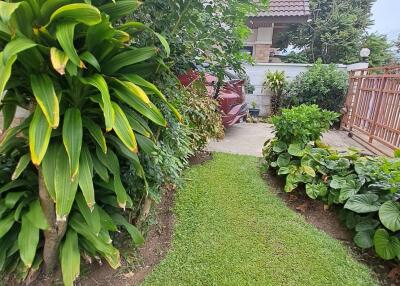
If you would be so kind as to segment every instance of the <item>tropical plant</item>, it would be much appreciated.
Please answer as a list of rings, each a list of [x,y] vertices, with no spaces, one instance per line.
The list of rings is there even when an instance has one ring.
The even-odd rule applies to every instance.
[[[348,85],[348,77],[346,73],[341,71],[334,65],[324,65],[318,60],[309,70],[298,75],[290,84],[288,93],[285,96],[285,105],[290,107],[302,104],[316,104],[323,109],[339,112],[343,105]]]
[[[320,199],[329,205],[334,204],[343,206],[342,218],[347,227],[355,231],[354,240],[355,244],[364,249],[374,247],[377,254],[384,259],[393,259],[400,256],[400,243],[397,236],[400,230],[398,219],[400,215],[400,205],[398,201],[400,197],[400,158],[393,158],[361,156],[358,151],[350,149],[343,154],[318,141],[309,140],[299,141],[293,136],[293,140],[281,133],[277,133],[275,138],[266,142],[264,149],[264,155],[270,167],[276,169],[277,174],[285,177],[285,192],[291,192],[303,186],[306,193],[311,199]],[[285,119],[276,117],[274,122],[275,126],[283,126]],[[300,127],[309,122],[304,117],[298,117]],[[315,136],[309,138],[316,138],[321,130],[317,125],[314,131]],[[312,133],[308,129],[306,133]]]
[[[162,57],[169,54],[169,47],[165,39],[139,22],[122,23],[121,19],[136,10],[140,4],[137,0],[81,2],[49,1],[32,0],[17,2],[0,2],[0,94],[2,98],[2,112],[7,125],[0,149],[1,158],[14,158],[15,161],[1,166],[2,186],[0,190],[0,269],[22,273],[22,278],[41,267],[48,273],[53,271],[59,258],[65,284],[70,286],[79,274],[80,256],[81,251],[90,256],[101,256],[114,268],[119,266],[119,251],[112,244],[111,233],[117,231],[119,226],[125,227],[136,245],[142,243],[143,239],[139,231],[120,214],[134,207],[121,181],[119,157],[129,160],[135,167],[136,175],[145,182],[146,177],[138,158],[138,152],[149,153],[156,141],[151,128],[163,128],[167,125],[164,116],[151,100],[157,98],[166,104],[179,120],[183,119],[157,87],[141,76],[150,70],[163,66]],[[137,48],[131,45],[133,39],[139,38],[138,32],[147,32],[162,43],[163,51],[153,46]],[[10,128],[8,123],[12,122],[17,106],[30,110],[32,114],[16,127]],[[147,188],[142,188],[142,197],[147,197]]]
[[[282,94],[287,83],[286,80],[285,72],[283,71],[277,71],[273,72],[271,71],[267,71],[265,79],[264,86],[268,88],[272,91],[271,104],[271,115],[275,115],[279,113],[281,107],[282,95]]]

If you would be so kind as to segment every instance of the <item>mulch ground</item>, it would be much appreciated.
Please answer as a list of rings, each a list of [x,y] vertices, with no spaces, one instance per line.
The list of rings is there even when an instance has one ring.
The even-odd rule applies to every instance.
[[[352,231],[346,228],[339,219],[338,208],[331,207],[329,208],[321,201],[310,199],[304,191],[295,191],[291,193],[286,193],[283,191],[284,181],[272,172],[274,171],[269,171],[264,176],[273,191],[286,203],[288,207],[302,215],[308,222],[329,235],[334,238],[341,241],[345,245],[350,248],[353,255],[358,261],[367,265],[371,268],[378,279],[381,285],[400,285],[400,265],[389,261],[385,261],[376,256],[372,249],[364,251],[355,245],[352,239],[353,235]]]

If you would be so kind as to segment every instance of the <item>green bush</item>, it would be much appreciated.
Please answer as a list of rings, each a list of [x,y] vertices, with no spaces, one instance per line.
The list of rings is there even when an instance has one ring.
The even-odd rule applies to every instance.
[[[317,105],[303,105],[305,104],[289,109],[283,109],[281,115],[272,117],[272,122],[275,127],[276,136],[281,141],[287,144],[294,142],[306,144],[310,141],[314,141],[320,138],[323,132],[329,129],[333,122],[337,120],[338,116],[336,113],[320,109]]]
[[[303,186],[306,193],[311,199],[320,199],[329,205],[334,204],[342,206],[341,216],[346,226],[354,231],[354,243],[364,249],[373,247],[378,255],[386,260],[400,258],[400,243],[398,236],[400,229],[400,204],[398,200],[400,196],[400,158],[394,158],[361,156],[356,150],[349,149],[346,153],[341,153],[326,146],[317,141],[299,141],[294,136],[292,141],[285,133],[277,133],[275,138],[266,142],[263,152],[269,166],[275,169],[277,174],[285,177],[285,191],[290,192]],[[316,139],[321,131],[320,126],[317,125],[314,130],[307,130],[306,134],[316,134],[308,138]],[[298,117],[299,127],[309,123],[307,117]],[[274,124],[283,124],[276,118]]]
[[[332,64],[330,65],[324,65],[318,60],[309,70],[297,76],[290,85],[289,90],[285,99],[285,105],[292,106],[303,104],[315,104],[324,109],[338,112],[343,107],[348,85],[348,77],[346,73],[338,70],[336,66]]]

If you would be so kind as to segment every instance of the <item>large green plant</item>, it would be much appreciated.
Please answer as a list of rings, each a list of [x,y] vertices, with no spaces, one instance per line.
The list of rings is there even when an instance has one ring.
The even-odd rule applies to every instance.
[[[339,112],[343,105],[348,85],[348,77],[346,73],[337,69],[336,65],[324,65],[318,60],[309,70],[298,75],[292,82],[289,87],[289,91],[286,97],[286,104],[290,106],[295,106],[301,104],[316,104],[321,108],[337,112]]]
[[[310,140],[299,142],[295,137],[291,139],[281,132],[276,134],[275,138],[266,142],[264,149],[264,154],[269,166],[276,169],[278,175],[285,176],[285,192],[291,192],[299,187],[303,186],[307,195],[312,199],[322,199],[327,205],[335,204],[343,206],[342,216],[346,226],[354,231],[354,242],[363,249],[374,247],[377,254],[384,259],[391,259],[400,258],[400,243],[398,236],[400,229],[399,219],[400,213],[399,193],[400,189],[400,158],[372,157],[362,156],[356,151],[351,149],[343,154],[311,139],[317,136],[303,138]],[[304,117],[298,116],[297,119],[299,128],[310,122]],[[313,132],[309,129],[304,132],[317,134],[321,132],[319,126],[312,126]],[[277,126],[286,122],[283,117],[276,117],[274,123]]]
[[[154,142],[151,126],[166,127],[166,121],[160,111],[152,102],[150,96],[159,98],[181,119],[174,107],[170,105],[157,87],[140,76],[141,72],[162,65],[161,55],[169,54],[169,46],[161,35],[154,33],[141,23],[135,22],[122,23],[121,18],[135,11],[139,4],[137,0],[79,2],[30,0],[18,2],[0,2],[0,92],[6,132],[0,146],[0,155],[16,159],[12,172],[4,167],[2,171],[3,185],[0,190],[0,269],[14,270],[25,275],[42,265],[46,272],[52,272],[57,263],[59,255],[65,284],[71,285],[79,273],[80,251],[90,255],[104,257],[112,267],[119,267],[119,252],[112,244],[110,233],[117,231],[117,226],[123,225],[131,235],[135,244],[140,244],[143,240],[138,230],[121,216],[121,212],[134,206],[121,181],[119,157],[133,161],[137,175],[145,181],[145,175],[136,153],[149,151]],[[164,45],[164,52],[153,46],[136,48],[130,44],[145,30]],[[16,127],[9,128],[17,106],[30,110],[33,114]],[[141,194],[146,197],[146,187]]]

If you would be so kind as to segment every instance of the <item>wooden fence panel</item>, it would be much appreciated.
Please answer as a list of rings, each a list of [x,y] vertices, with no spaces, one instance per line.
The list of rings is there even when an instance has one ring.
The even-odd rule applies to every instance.
[[[375,143],[379,143],[387,149],[392,150],[396,149],[400,147],[400,66],[375,68],[351,71],[349,78],[349,89],[345,104],[344,113],[341,124],[342,128],[349,131],[351,135],[355,135],[366,144],[373,148],[380,149]],[[378,150],[389,155],[386,150]]]

